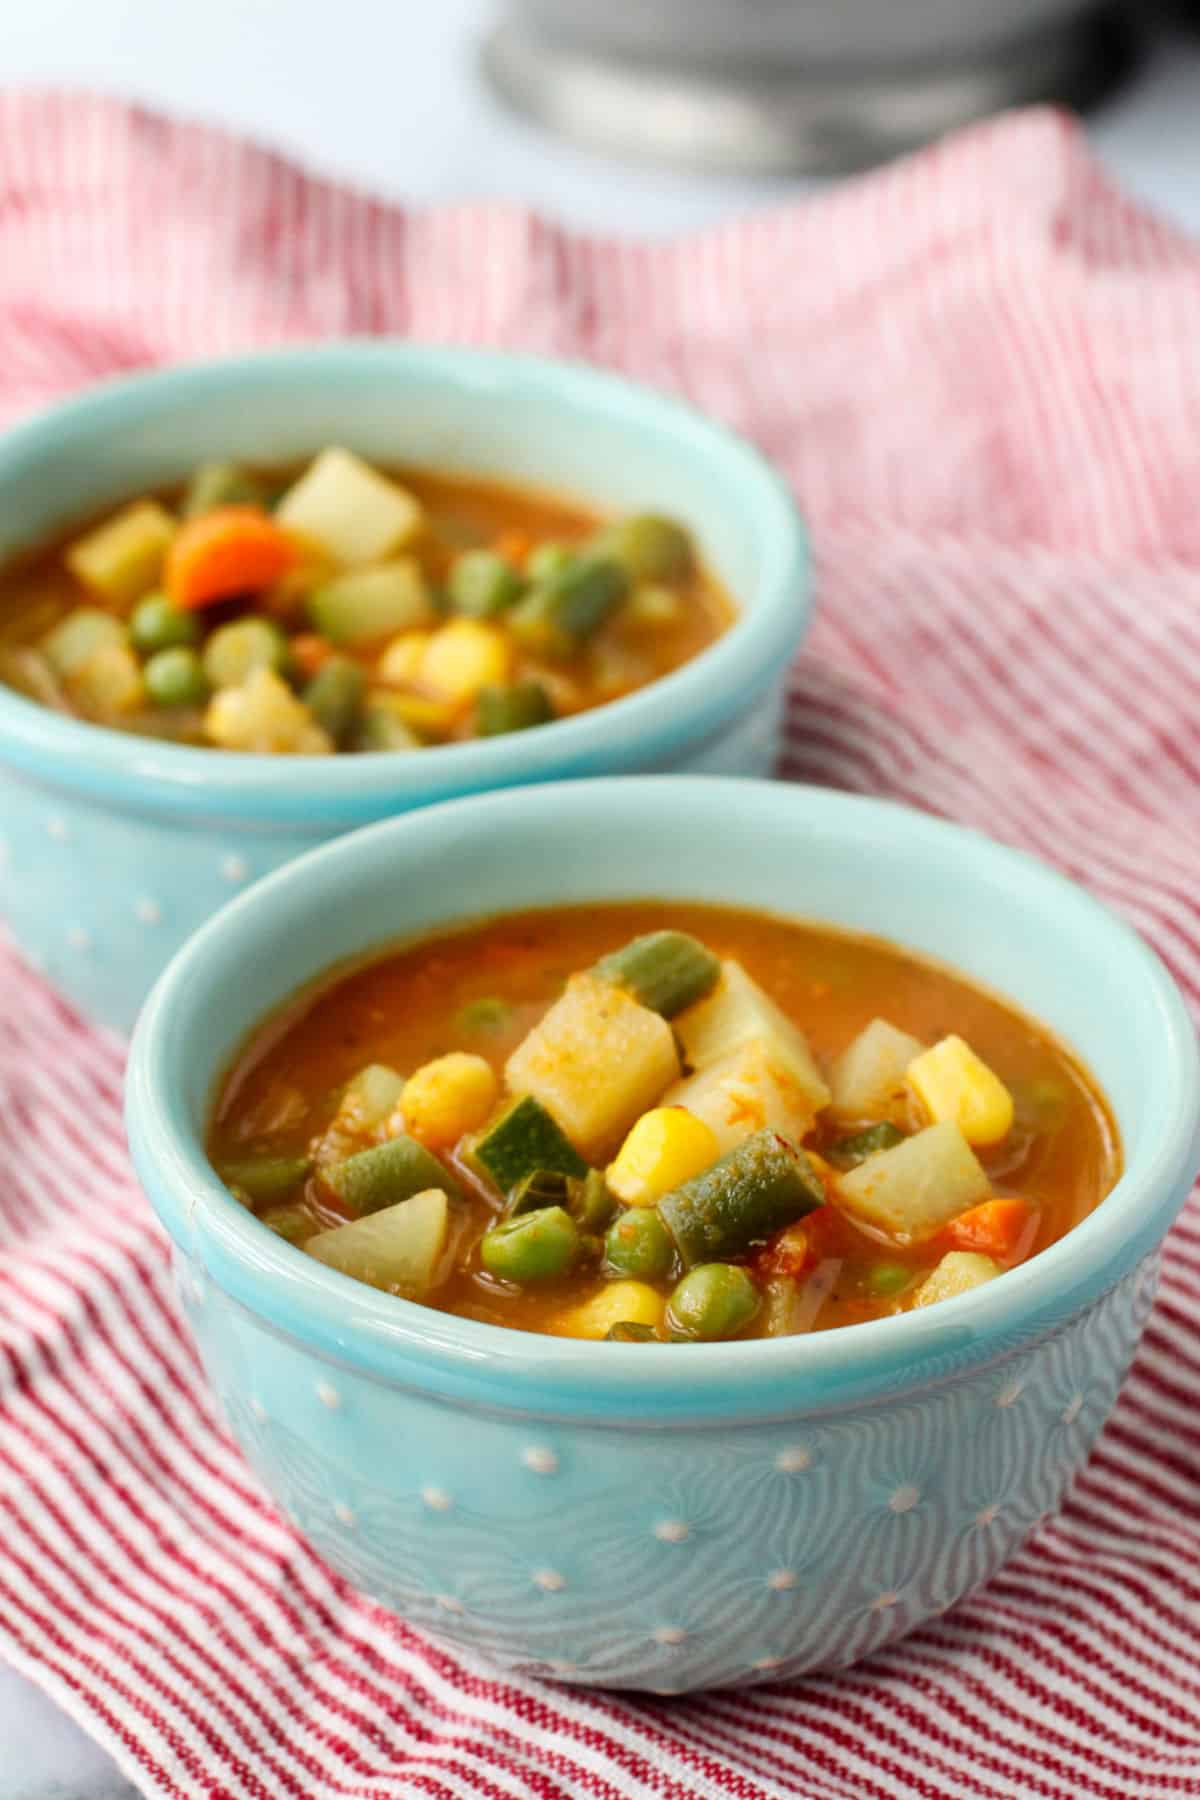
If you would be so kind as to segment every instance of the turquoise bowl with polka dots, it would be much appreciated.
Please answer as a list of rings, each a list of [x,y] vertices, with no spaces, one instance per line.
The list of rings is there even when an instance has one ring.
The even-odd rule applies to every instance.
[[[601,509],[656,508],[683,518],[740,605],[738,621],[720,641],[676,673],[608,706],[534,731],[412,753],[268,758],[173,745],[77,722],[0,687],[0,912],[27,958],[91,1018],[127,1032],[151,983],[192,930],[248,882],[346,830],[459,794],[562,777],[658,768],[765,774],[775,759],[786,669],[809,621],[811,589],[805,532],[783,483],[753,449],[676,401],[595,370],[523,356],[375,341],[309,347],[157,372],[105,384],[11,432],[0,443],[0,559],[77,519],[180,478],[206,457],[279,463],[340,442],[371,458],[490,475],[578,496]]]
[[[766,782],[639,777],[537,787],[452,802],[340,839],[261,882],[201,930],[157,985],[134,1036],[126,1115],[136,1169],[172,1240],[181,1300],[233,1432],[280,1508],[344,1577],[420,1628],[515,1671],[567,1681],[677,1692],[840,1668],[878,1650],[990,1577],[1062,1498],[1111,1409],[1153,1298],[1159,1248],[1200,1163],[1200,1067],[1191,1023],[1169,976],[1135,935],[1081,891],[1027,858],[927,816],[860,798]],[[985,1287],[923,1311],[807,1336],[723,1344],[627,1345],[546,1338],[449,1316],[353,1283],[267,1232],[217,1182],[203,1154],[205,1126],[220,1075],[255,1023],[335,964],[460,919],[534,905],[649,897],[727,902],[838,923],[940,957],[1035,1015],[1075,1047],[1108,1094],[1124,1142],[1126,1173],[1100,1207],[1056,1245]]]

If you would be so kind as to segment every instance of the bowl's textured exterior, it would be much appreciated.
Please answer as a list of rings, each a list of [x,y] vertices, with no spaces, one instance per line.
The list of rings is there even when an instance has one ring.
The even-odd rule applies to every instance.
[[[91,1018],[127,1032],[151,983],[191,932],[239,887],[345,830],[459,794],[521,782],[644,769],[766,775],[775,755],[784,673],[809,619],[811,596],[804,530],[780,481],[750,448],[670,399],[594,371],[525,357],[377,342],[312,348],[177,369],[107,384],[9,434],[0,445],[0,558],[90,510],[180,477],[201,458],[234,452],[254,460],[279,461],[343,440],[375,458],[489,473],[585,496],[601,507],[652,506],[676,512],[694,526],[706,555],[737,597],[743,612],[729,633],[694,663],[638,695],[536,732],[417,754],[328,759],[251,757],[158,743],[65,719],[0,687],[0,909],[27,958]]]
[[[346,838],[256,887],[205,928],[169,970],[148,1005],[132,1046],[127,1117],[137,1169],[174,1242],[181,1297],[232,1428],[276,1501],[340,1572],[399,1615],[513,1668],[589,1683],[678,1691],[845,1666],[945,1608],[995,1571],[1061,1498],[1110,1411],[1152,1301],[1159,1246],[1200,1162],[1200,1072],[1193,1029],[1171,981],[1141,941],[1080,891],[1028,859],[921,814],[847,796],[758,782],[638,779],[540,787],[459,802]],[[203,1133],[216,1079],[250,1026],[331,963],[454,918],[526,905],[655,894],[766,906],[891,936],[1001,990],[1081,1049],[1111,1100],[1126,1152],[1126,1175],[1102,1205],[1056,1246],[987,1287],[921,1312],[807,1337],[691,1347],[578,1343],[490,1327],[411,1305],[344,1279],[271,1236],[224,1192],[203,1158]]]

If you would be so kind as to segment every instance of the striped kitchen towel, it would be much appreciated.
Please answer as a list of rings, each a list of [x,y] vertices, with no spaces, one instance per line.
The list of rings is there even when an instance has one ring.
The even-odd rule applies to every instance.
[[[1195,1002],[1200,991],[1200,252],[1113,191],[1070,123],[1047,111],[1009,117],[816,200],[654,246],[571,235],[514,206],[401,211],[322,183],[231,139],[90,99],[0,97],[0,409],[10,417],[112,371],[262,343],[378,331],[583,356],[680,392],[754,438],[788,473],[813,523],[821,570],[821,616],[794,673],[782,775],[901,797],[1029,847],[1087,883],[1151,938]],[[174,1304],[164,1242],[132,1182],[120,1132],[120,1049],[73,1018],[6,949],[0,952],[0,1650],[71,1711],[148,1795],[211,1800],[460,1797],[871,1800],[1156,1800],[1200,1793],[1200,1220],[1194,1201],[1170,1239],[1159,1301],[1123,1397],[1068,1505],[991,1584],[900,1645],[842,1677],[671,1702],[549,1688],[448,1652],[380,1612],[330,1573],[277,1516],[222,1428]]]

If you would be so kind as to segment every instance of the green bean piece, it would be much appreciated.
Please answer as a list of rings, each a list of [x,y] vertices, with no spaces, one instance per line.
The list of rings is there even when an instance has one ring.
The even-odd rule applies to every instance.
[[[549,695],[542,683],[530,678],[507,686],[491,685],[481,689],[476,697],[475,726],[479,736],[502,735],[551,722],[555,717],[555,710]]]
[[[597,537],[594,547],[619,561],[626,569],[632,581],[680,581],[689,574],[694,564],[694,552],[688,532],[673,520],[653,514],[639,514],[617,521],[604,528]]]
[[[200,705],[209,695],[209,686],[199,656],[194,649],[182,645],[157,651],[144,664],[143,677],[148,698],[157,706],[168,708]]]
[[[505,1220],[487,1232],[480,1242],[480,1256],[485,1270],[499,1278],[520,1284],[550,1280],[566,1272],[576,1260],[579,1250],[578,1232],[574,1222],[562,1207],[553,1206]]]
[[[870,1295],[881,1298],[892,1297],[904,1291],[916,1278],[916,1272],[911,1267],[896,1261],[882,1260],[869,1267],[863,1282],[864,1290]]]
[[[198,466],[189,483],[181,507],[184,519],[191,519],[225,505],[264,503],[263,484],[249,471],[232,461],[211,461]]]
[[[360,666],[349,658],[336,656],[330,658],[304,688],[301,696],[316,720],[339,746],[344,745],[358,725],[361,716],[366,684],[365,676]]]
[[[568,546],[559,542],[549,541],[534,548],[526,559],[526,572],[531,581],[543,581],[557,575],[575,560],[577,553]]]
[[[591,1168],[583,1178],[569,1177],[567,1206],[582,1232],[594,1233],[603,1232],[612,1220],[618,1208],[618,1202],[608,1188],[603,1171]]]
[[[847,1171],[855,1167],[872,1155],[894,1147],[903,1140],[904,1134],[891,1123],[884,1121],[837,1140],[826,1153],[828,1161],[840,1170]]]
[[[675,1253],[673,1239],[654,1207],[630,1207],[622,1212],[609,1226],[604,1242],[605,1271],[616,1277],[655,1280],[667,1275],[674,1263]]]
[[[745,1269],[734,1264],[712,1262],[695,1266],[675,1286],[668,1302],[666,1322],[669,1335],[675,1339],[695,1341],[725,1339],[735,1336],[752,1321],[760,1305],[760,1292]]]
[[[461,1008],[456,1016],[455,1023],[459,1030],[465,1032],[493,1033],[505,1029],[512,1015],[512,1008],[509,1003],[497,997],[487,996],[468,1003]]]
[[[508,1194],[523,1177],[535,1171],[555,1171],[581,1177],[586,1175],[588,1166],[547,1110],[532,1096],[521,1096],[514,1100],[477,1135],[470,1148],[470,1159],[495,1185],[501,1193]]]
[[[520,574],[503,556],[487,549],[470,549],[459,555],[451,568],[447,583],[447,593],[452,610],[475,618],[490,618],[502,613],[515,603],[523,591],[524,583]]]
[[[559,1171],[539,1169],[531,1172],[522,1178],[509,1193],[505,1210],[509,1218],[523,1213],[551,1207],[566,1206],[568,1198],[568,1177]]]
[[[203,651],[203,668],[209,682],[216,689],[241,685],[250,674],[261,668],[283,672],[289,663],[289,651],[286,636],[274,622],[262,617],[252,615],[218,627],[207,641]]]
[[[629,578],[623,566],[610,557],[587,553],[573,558],[558,571],[535,581],[531,589],[507,615],[512,633],[524,647],[538,654],[569,655],[597,631],[629,591]]]
[[[226,1185],[256,1204],[279,1198],[289,1193],[307,1178],[311,1160],[306,1156],[263,1155],[220,1165],[219,1174]]]
[[[194,612],[176,606],[162,593],[152,593],[139,602],[130,617],[129,632],[134,647],[142,656],[150,656],[161,650],[196,645],[200,635],[200,623]]]
[[[358,1219],[394,1205],[418,1193],[439,1188],[452,1200],[461,1199],[461,1189],[442,1163],[413,1138],[401,1135],[372,1148],[357,1153],[325,1171],[324,1178],[349,1217]]]
[[[819,1175],[803,1152],[769,1130],[758,1131],[709,1168],[660,1199],[658,1209],[673,1236],[686,1267],[739,1255],[824,1204],[825,1194]]]
[[[720,975],[720,961],[699,940],[679,930],[662,930],[637,937],[620,950],[605,956],[595,965],[595,973],[604,980],[627,991],[636,1001],[668,1019],[711,992]]]
[[[293,1245],[302,1245],[308,1238],[317,1234],[322,1228],[304,1204],[295,1204],[275,1207],[260,1215],[260,1221],[270,1230]]]
[[[658,1334],[653,1326],[635,1321],[621,1321],[611,1326],[605,1335],[605,1341],[628,1342],[652,1342],[659,1341]]]

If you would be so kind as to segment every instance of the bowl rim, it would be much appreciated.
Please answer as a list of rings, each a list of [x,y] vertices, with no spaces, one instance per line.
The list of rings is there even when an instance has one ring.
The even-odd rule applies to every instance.
[[[528,354],[385,338],[348,338],[193,362],[110,378],[14,426],[0,438],[0,490],[30,457],[50,455],[79,429],[120,428],[185,407],[193,395],[227,391],[232,401],[248,383],[299,378],[333,383],[349,375],[409,373],[449,383],[503,383],[552,391],[566,406],[607,415],[632,434],[662,435],[716,464],[742,506],[754,506],[763,561],[756,605],[742,608],[726,633],[680,668],[617,700],[530,732],[423,749],[419,758],[399,751],[352,757],[272,756],[162,743],[59,714],[0,685],[0,760],[78,791],[170,806],[177,813],[305,821],[350,816],[360,819],[371,806],[402,805],[613,766],[616,743],[624,766],[667,757],[720,731],[772,677],[781,674],[810,622],[813,602],[808,532],[783,477],[752,444],[679,398],[589,364]]]
[[[137,1173],[168,1231],[236,1301],[310,1347],[386,1381],[505,1409],[623,1421],[774,1417],[870,1400],[943,1378],[964,1361],[984,1360],[1081,1312],[1158,1245],[1186,1196],[1200,1161],[1200,1062],[1195,1031],[1179,991],[1158,958],[1133,930],[1091,895],[1037,859],[966,828],[895,803],[800,784],[688,776],[648,776],[553,784],[462,799],[359,830],[296,859],[231,901],[189,941],[157,983],[134,1034],[127,1079],[126,1124]],[[763,819],[791,806],[854,840],[889,838],[916,859],[928,849],[970,859],[967,886],[999,886],[1027,904],[1031,897],[1090,939],[1102,939],[1111,988],[1153,1034],[1159,1060],[1138,1151],[1101,1205],[1054,1244],[995,1283],[926,1310],[798,1337],[696,1345],[596,1345],[462,1319],[363,1286],[316,1263],[269,1233],[228,1194],[209,1163],[170,1072],[204,1007],[210,964],[235,963],[242,927],[288,909],[304,912],[319,889],[352,884],[354,871],[382,853],[427,858],[484,819],[493,827],[514,809],[560,816],[564,797],[574,809],[635,800],[664,807],[725,802],[759,807]],[[230,1040],[205,1076],[209,1099],[238,1042]]]

